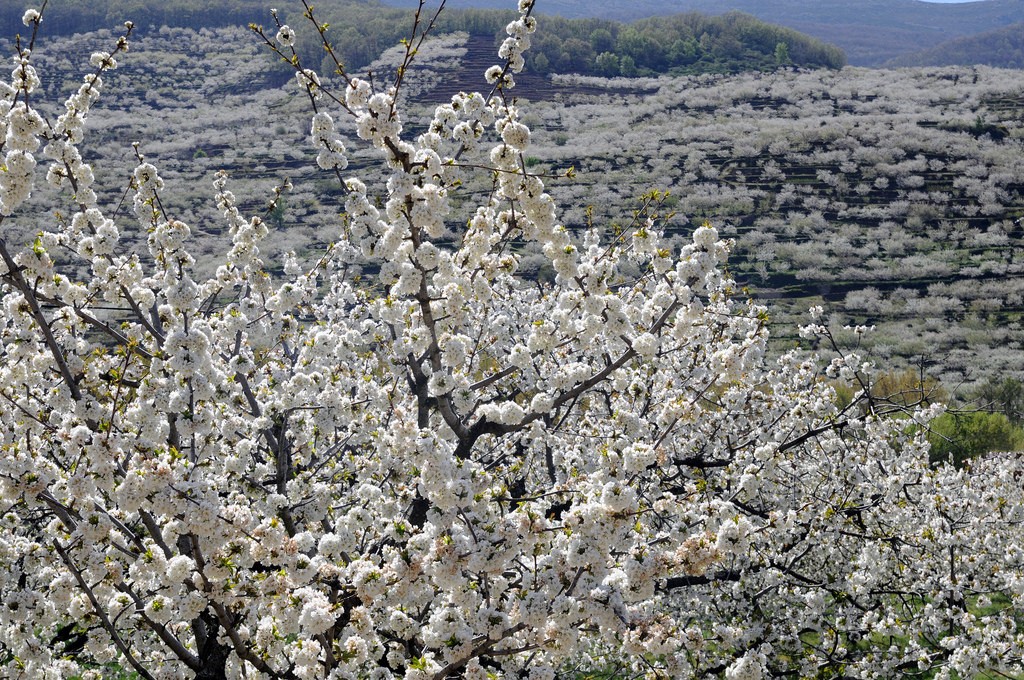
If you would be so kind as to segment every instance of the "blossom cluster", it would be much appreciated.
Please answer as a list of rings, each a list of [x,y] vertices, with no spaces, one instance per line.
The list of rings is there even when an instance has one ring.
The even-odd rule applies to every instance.
[[[530,0],[522,0],[501,49],[492,94],[456,94],[415,139],[406,139],[398,108],[401,78],[383,88],[347,75],[340,90],[297,62],[297,82],[313,103],[312,144],[346,200],[334,243],[314,262],[289,253],[276,269],[260,257],[270,224],[244,215],[223,172],[212,182],[232,245],[212,277],[197,280],[189,225],[164,209],[160,170],[136,148],[127,215],[99,204],[79,149],[85,116],[127,43],[93,58],[93,71],[53,125],[40,125],[24,94],[35,77],[22,53],[1,111],[7,156],[45,150],[51,188],[70,194],[71,215],[18,253],[0,239],[0,496],[0,669],[17,677],[92,677],[112,663],[148,678],[550,678],[584,672],[651,678],[888,677],[934,672],[940,678],[1019,672],[1024,640],[1015,623],[1024,597],[1020,461],[992,458],[968,470],[930,466],[921,428],[937,410],[909,410],[910,419],[889,418],[865,390],[843,407],[830,380],[870,381],[861,358],[842,354],[825,367],[802,351],[768,359],[766,309],[740,296],[725,267],[731,246],[709,223],[679,247],[665,237],[653,194],[624,229],[569,232],[541,177],[525,167],[530,131],[507,93],[535,27]],[[346,133],[378,152],[387,180],[379,187],[346,175]],[[525,281],[517,275],[523,242],[541,251],[555,273],[554,281]],[[459,193],[462,174],[478,171],[493,179],[493,190],[474,206]],[[34,188],[32,173],[4,197],[1,227]],[[280,25],[272,49],[290,49],[295,32]],[[90,275],[80,282],[61,268],[84,263]],[[820,319],[806,331],[826,341],[830,331]]]
[[[313,119],[311,135],[313,143],[318,149],[317,163],[321,168],[326,170],[331,169],[344,170],[348,164],[344,143],[336,131],[333,119],[327,112],[317,113]]]

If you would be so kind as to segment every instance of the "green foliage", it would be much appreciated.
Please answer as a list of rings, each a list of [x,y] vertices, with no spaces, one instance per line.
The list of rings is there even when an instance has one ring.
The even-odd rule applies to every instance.
[[[595,63],[598,73],[603,76],[612,77],[619,75],[619,58],[614,54],[610,52],[602,52],[597,58]]]
[[[692,12],[666,17],[656,17],[635,22],[621,32],[616,51],[631,55],[641,71],[686,73],[707,72],[735,72],[753,70],[770,70],[779,65],[781,56],[786,64],[815,68],[840,68],[846,64],[845,55],[839,49],[791,29],[765,23],[748,14],[733,11],[720,16],[709,16]]]
[[[1021,409],[1024,404],[1024,384],[1015,379],[1008,378],[1000,382],[990,381],[978,389],[977,400],[986,407],[1006,412],[968,411],[949,411],[929,423],[927,436],[931,447],[930,458],[933,463],[949,461],[958,466],[991,452],[1024,450],[1024,428],[1019,426]],[[950,401],[950,395],[938,381],[913,369],[900,372],[891,371],[880,376],[871,387],[872,399],[907,409]],[[846,385],[836,384],[836,401],[843,408],[852,398],[852,388]],[[1019,419],[1014,423],[1005,413],[1014,413]]]
[[[535,72],[540,75],[547,75],[550,71],[551,67],[550,60],[543,54],[538,54],[532,57],[532,67]]]
[[[782,66],[787,65],[792,62],[790,58],[788,44],[784,42],[780,42],[776,45],[775,52],[775,58],[777,65]]]
[[[318,21],[326,23],[330,26],[331,43],[335,53],[349,71],[363,68],[379,57],[383,51],[395,45],[408,36],[413,20],[413,13],[407,10],[386,7],[375,1],[332,0],[324,3],[316,3],[315,10]],[[318,35],[311,31],[299,31],[296,49],[300,56],[306,63],[318,64],[324,51]],[[299,25],[303,23],[301,4],[288,3],[288,11],[282,10],[282,17],[288,24]]]
[[[1008,377],[1001,380],[993,378],[977,389],[975,396],[975,400],[983,410],[1004,414],[1013,425],[1021,425],[1024,420],[1024,382],[1016,378]]]
[[[244,26],[252,22],[260,22],[266,20],[268,4],[260,0],[223,0],[214,4],[198,0],[165,0],[161,2],[148,2],[144,0],[63,0],[46,13],[45,30],[48,35],[78,33],[118,26],[130,19],[142,31],[151,26],[187,27],[197,29],[227,26]],[[27,29],[21,23],[22,12],[32,4],[12,1],[0,3],[0,35],[24,34]]]
[[[646,19],[629,24],[606,20],[544,16],[544,32],[537,35],[527,57],[529,69],[541,75],[554,72],[607,76],[625,76],[679,73],[766,71],[785,63],[810,68],[838,68],[846,64],[842,51],[791,29],[770,25],[744,13],[731,12],[719,17],[690,13]],[[261,24],[269,20],[265,0],[229,0],[213,5],[195,0],[167,0],[158,4],[136,0],[109,0],[93,2],[71,0],[48,14],[46,28],[48,33],[72,33],[113,27],[130,18],[139,28],[166,26],[199,29],[233,25]],[[388,7],[375,0],[325,0],[316,4],[317,19],[332,26],[332,48],[350,71],[363,68],[407,35],[414,19],[411,10]],[[514,13],[501,10],[468,9],[447,11],[439,18],[436,33],[462,32],[504,39],[504,29]],[[295,48],[304,63],[321,65],[323,51],[317,35],[300,30]],[[24,29],[20,22],[23,6],[11,2],[0,10],[0,29],[12,35]],[[285,23],[301,25],[302,7],[296,3],[282,3],[279,14]],[[322,62],[326,72],[334,71],[333,63]],[[280,73],[290,75],[286,64]]]
[[[278,197],[273,204],[273,205],[268,214],[268,221],[273,225],[275,229],[279,230],[284,229],[286,208],[282,197]]]
[[[973,412],[963,413],[947,412],[930,423],[928,437],[931,447],[930,457],[933,462],[950,461],[959,466],[965,462],[991,452],[1024,450],[1024,429],[1011,423],[1007,417],[1000,413]]]
[[[634,59],[628,55],[623,55],[620,60],[620,74],[627,77],[632,77],[637,75],[637,68]]]
[[[1008,377],[1001,380],[993,378],[977,388],[973,395],[973,401],[982,410],[966,412],[949,411],[930,423],[928,437],[931,447],[930,457],[933,462],[950,461],[957,465],[991,452],[1024,450],[1024,429],[1021,425],[1024,420],[1024,382],[1015,378]]]
[[[831,384],[835,393],[834,400],[837,409],[843,410],[852,403],[857,391],[851,384],[840,381],[836,381]]]
[[[628,24],[600,19],[571,19],[549,16],[543,17],[544,31],[536,35],[527,57],[529,68],[537,73],[570,72],[586,75],[615,76],[651,75],[661,73],[732,72],[774,69],[778,64],[777,45],[786,44],[786,63],[813,68],[838,68],[845,65],[845,57],[839,49],[787,28],[767,24],[747,14],[732,12],[722,16],[709,16],[692,12],[673,16],[651,18]],[[495,35],[497,40],[504,37],[504,27],[511,18],[508,13],[494,10],[450,11],[438,28],[442,31],[464,31],[473,35]]]
[[[607,28],[602,27],[591,32],[589,39],[592,48],[595,53],[600,54],[613,51],[615,46],[615,39],[611,31]]]

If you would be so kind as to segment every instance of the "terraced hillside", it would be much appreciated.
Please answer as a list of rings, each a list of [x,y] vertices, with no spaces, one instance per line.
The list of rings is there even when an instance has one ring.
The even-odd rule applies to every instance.
[[[609,229],[628,219],[637,196],[653,187],[671,191],[672,228],[682,235],[706,218],[737,241],[732,269],[757,297],[770,300],[777,342],[791,344],[810,304],[826,303],[835,324],[866,323],[879,327],[873,335],[845,338],[865,345],[870,356],[886,366],[919,365],[951,387],[995,376],[1024,376],[1024,249],[1024,158],[1022,154],[1024,73],[989,69],[950,68],[932,70],[805,72],[635,80],[521,78],[517,96],[530,101],[527,121],[536,132],[528,163],[539,172],[577,168],[576,180],[549,180],[568,225],[578,229],[590,221]],[[261,77],[267,61],[246,31],[168,29],[140,36],[118,73],[107,79],[103,104],[94,114],[87,154],[110,174],[101,177],[107,205],[117,206],[135,159],[131,142],[160,167],[176,202],[167,207],[193,227],[204,267],[224,248],[223,224],[211,200],[213,172],[228,169],[235,192],[249,211],[263,211],[274,185],[289,176],[297,188],[270,217],[277,229],[268,258],[288,248],[311,255],[338,232],[343,201],[332,178],[316,170],[308,140],[308,103],[281,76]],[[455,61],[408,75],[423,113],[456,90],[479,84],[494,45],[465,40],[447,45]],[[94,34],[46,43],[36,56],[52,92],[68,92],[84,67],[67,60],[111,41],[110,35]],[[41,194],[36,226],[54,218],[58,198]],[[523,257],[525,275],[546,276],[535,253]],[[449,225],[456,239],[465,215],[452,215]],[[368,153],[354,153],[354,169],[371,163]],[[461,187],[466,196],[489,191],[489,185]],[[29,241],[36,225],[9,237]],[[421,119],[406,124],[410,135],[423,128]],[[121,212],[128,233],[131,220]]]
[[[626,21],[647,17],[694,11],[711,14],[739,11],[752,15],[763,21],[789,27],[844,49],[851,65],[880,66],[888,60],[900,55],[936,47],[945,41],[1001,28],[1022,20],[1022,0],[987,0],[983,2],[935,3],[918,0],[775,0],[639,0],[624,2],[616,0],[543,0],[537,4],[538,12],[568,17],[596,17]],[[509,8],[508,0],[447,0],[450,8]],[[398,7],[415,7],[418,0],[385,0],[385,4]]]
[[[618,191],[600,197],[594,204],[620,206],[648,182],[672,190],[682,232],[706,218],[737,239],[735,271],[759,297],[775,299],[776,337],[793,337],[802,312],[812,303],[825,302],[840,323],[878,324],[878,332],[866,340],[875,358],[898,365],[926,364],[949,385],[1024,368],[1021,351],[1024,185],[1021,151],[1023,107],[1019,96],[1021,72],[983,69],[878,72],[848,69],[839,74],[782,72],[766,77],[696,78],[666,82],[657,94],[636,102],[617,114],[587,107],[561,108],[552,118],[565,130],[582,130],[567,149],[587,149],[587,159],[573,153],[564,159],[591,171],[596,184],[612,183]],[[557,149],[543,149],[537,156],[559,153]]]

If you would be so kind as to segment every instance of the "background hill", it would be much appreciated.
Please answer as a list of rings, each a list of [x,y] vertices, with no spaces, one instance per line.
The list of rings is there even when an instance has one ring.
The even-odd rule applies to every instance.
[[[737,12],[709,14],[690,12],[661,18],[640,20],[628,25],[610,19],[550,17],[526,57],[532,74],[573,73],[611,77],[640,75],[766,71],[782,66],[841,68],[847,62],[842,50],[790,28],[769,24],[749,14]],[[112,28],[130,19],[142,34],[166,27],[198,30],[272,23],[268,0],[231,0],[214,6],[198,0],[169,0],[159,3],[118,0],[85,3],[76,0],[53,6],[43,19],[46,35],[65,35]],[[375,0],[325,0],[315,5],[316,18],[331,25],[335,49],[350,71],[358,72],[407,35],[414,19],[411,9],[385,6]],[[474,37],[484,37],[496,44],[505,38],[504,28],[513,15],[506,10],[465,8],[446,11],[434,33],[465,33]],[[298,50],[304,61],[331,73],[335,64],[326,59],[313,31],[300,31]],[[0,35],[11,36],[26,30],[21,24],[22,8],[7,4],[0,9]],[[300,2],[283,2],[279,7],[281,20],[297,28],[306,23]]]
[[[978,2],[948,4],[906,0],[730,0],[597,0],[539,0],[539,13],[577,19],[626,21],[691,12],[720,15],[736,10],[770,23],[791,28],[841,48],[852,65],[879,66],[899,57],[936,48],[948,41],[1000,29],[1024,20],[1024,0],[986,0]],[[225,0],[213,4],[202,0],[166,0],[158,3],[139,0],[67,0],[51,4],[46,27],[48,34],[67,34],[114,27],[129,18],[141,28],[164,25],[197,29],[269,22],[269,7],[277,3],[284,16],[301,14],[298,2],[272,3],[268,0]],[[414,0],[323,0],[315,4],[318,11],[336,16],[343,10],[358,19],[359,29],[350,31],[362,51],[354,61],[368,64],[408,28],[407,15],[395,11],[397,7],[407,11],[419,3]],[[13,1],[0,3],[0,35],[9,36],[25,30],[20,21],[25,4]],[[510,10],[511,0],[447,0],[449,9]],[[928,55],[933,64],[944,58],[939,55]],[[953,63],[961,60],[948,57],[941,63]],[[993,63],[988,58],[977,63]],[[340,29],[346,22],[333,24]]]
[[[50,3],[44,13],[45,35],[67,35],[117,27],[127,20],[132,20],[142,31],[151,26],[187,27],[196,29],[232,26],[245,26],[252,22],[267,21],[272,3],[261,0],[219,0],[215,3],[198,0],[163,0],[159,2],[147,2],[143,0],[63,0]],[[30,0],[4,0],[0,5],[0,37],[9,38],[27,31],[21,20],[26,8],[40,5]]]
[[[805,70],[772,68],[769,72],[602,79],[524,74],[515,95],[531,100],[527,122],[535,132],[527,163],[539,172],[577,168],[575,182],[550,182],[550,190],[567,209],[561,218],[576,232],[591,221],[611,229],[642,193],[656,186],[672,192],[667,207],[678,211],[673,230],[682,238],[706,218],[737,243],[729,268],[759,299],[772,301],[773,336],[781,347],[798,341],[795,330],[811,304],[824,304],[837,323],[877,324],[878,332],[862,343],[869,355],[895,370],[914,365],[953,387],[1024,374],[1024,72],[981,67],[887,71],[857,68]],[[317,175],[309,143],[308,104],[294,89],[285,71],[266,76],[267,56],[248,31],[237,28],[142,28],[121,68],[106,79],[108,93],[91,121],[87,158],[111,174],[99,176],[104,204],[117,205],[136,158],[129,142],[137,140],[160,166],[178,201],[167,208],[196,228],[198,253],[206,259],[224,249],[221,222],[208,197],[214,171],[227,168],[246,211],[262,212],[270,187],[288,175],[298,188],[272,217],[277,231],[267,258],[292,247],[302,255],[316,251],[344,206],[330,178]],[[453,16],[449,33],[433,51],[448,62],[408,74],[405,93],[427,112],[460,89],[480,88],[483,69],[495,59],[494,38],[481,31],[505,15],[478,11]],[[77,86],[83,68],[69,57],[108,47],[115,37],[108,31],[42,41],[35,54],[49,99],[59,101]],[[383,47],[395,44],[384,29],[401,32],[409,12],[372,3],[324,2],[365,12],[352,24]],[[587,32],[592,49],[602,39],[669,30],[675,18],[616,27],[595,18],[568,25]],[[249,12],[266,23],[264,0],[236,0],[221,7],[221,17]],[[158,18],[188,0],[170,0],[160,7],[147,2],[140,15]],[[537,253],[524,253],[524,275],[548,276]],[[38,196],[39,224],[51,218],[59,205]],[[491,186],[464,186],[468,204],[474,204]],[[66,17],[58,4],[45,23],[51,33]],[[71,3],[85,16],[101,17],[97,6]],[[355,151],[351,168],[362,171],[371,159]],[[759,26],[735,14],[724,22],[753,29]],[[379,60],[368,66],[385,78],[391,66]],[[32,232],[4,235],[13,242],[31,242]],[[352,44],[348,34],[338,31],[336,44]],[[0,38],[0,52],[10,54],[14,46]],[[200,10],[180,20],[204,20]],[[423,130],[410,120],[410,136]]]
[[[930,49],[898,57],[886,63],[886,67],[965,65],[982,64],[995,67],[1020,69],[1024,67],[1024,20],[1007,27],[945,42]]]
[[[646,17],[692,11],[714,14],[736,11],[748,13],[760,19],[799,30],[843,49],[852,65],[878,66],[902,54],[928,49],[948,40],[1000,28],[1024,19],[1024,0],[986,0],[981,2],[942,4],[910,0],[774,0],[635,0],[626,3],[616,0],[541,0],[537,11],[568,17],[596,17],[628,21]],[[507,8],[508,0],[448,0],[448,6],[455,8],[476,7]],[[388,5],[415,6],[417,0],[386,0]]]

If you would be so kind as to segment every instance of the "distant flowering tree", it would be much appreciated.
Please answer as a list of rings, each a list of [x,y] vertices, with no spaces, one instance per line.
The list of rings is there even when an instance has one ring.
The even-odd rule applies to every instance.
[[[188,226],[163,210],[163,182],[141,149],[127,195],[135,222],[97,201],[92,170],[79,151],[87,116],[129,40],[91,57],[93,71],[53,121],[41,115],[31,51],[42,16],[32,9],[23,17],[33,36],[18,47],[12,78],[0,90],[0,674],[12,678],[100,678],[131,671],[143,678],[575,678],[589,671],[616,678],[955,677],[1020,672],[1024,547],[1020,463],[1008,457],[987,459],[969,469],[931,468],[921,425],[941,409],[885,404],[873,396],[859,358],[840,353],[826,366],[796,352],[768,360],[766,310],[741,297],[723,268],[729,247],[709,225],[674,252],[659,234],[659,195],[650,194],[622,234],[569,233],[524,156],[531,137],[510,94],[535,28],[532,0],[521,0],[483,94],[459,94],[437,109],[425,132],[407,139],[397,101],[404,75],[432,21],[421,10],[396,79],[383,90],[338,68],[340,82],[307,70],[292,51],[296,32],[281,24],[263,40],[292,64],[314,110],[311,137],[320,167],[336,176],[346,204],[329,249],[309,265],[289,255],[273,277],[259,255],[267,224],[240,212],[223,173],[213,183],[233,243],[211,279],[194,280]],[[2,236],[36,190],[40,152],[48,185],[68,195],[69,213],[40,225],[35,242],[18,248]],[[345,173],[352,136],[380,151],[387,186],[371,186]],[[536,243],[555,274],[553,282],[523,281],[516,273],[523,242]],[[465,213],[459,178],[476,172],[493,179],[492,190]],[[841,410],[827,378],[853,383],[860,392]],[[815,322],[804,333],[830,344],[829,330]],[[373,279],[354,276],[367,263],[380,268]],[[440,245],[454,227],[454,246]]]

